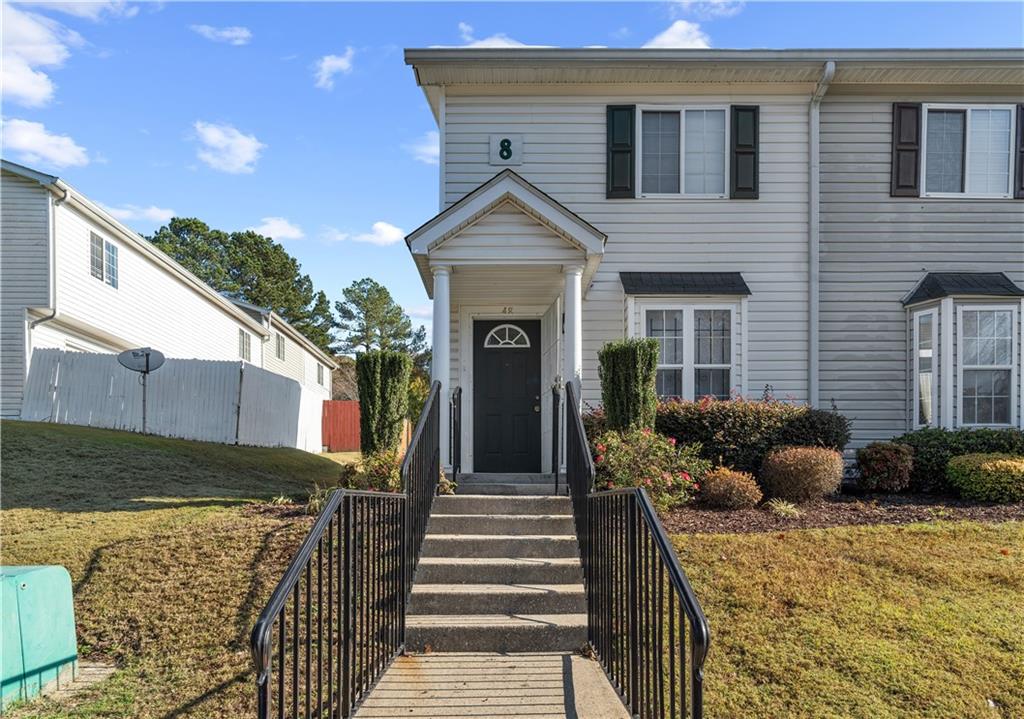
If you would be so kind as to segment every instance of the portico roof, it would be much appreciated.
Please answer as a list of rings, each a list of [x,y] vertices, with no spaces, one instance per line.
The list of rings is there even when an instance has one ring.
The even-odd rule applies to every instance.
[[[593,272],[603,254],[607,236],[598,229],[510,169],[504,169],[408,235],[406,242],[415,260],[428,293],[432,296],[432,276],[429,268],[431,255],[472,226],[480,222],[499,208],[512,207],[541,226],[555,238],[576,250],[579,263],[585,266],[585,278]],[[491,264],[525,264],[524,252],[518,251],[513,238],[507,238],[501,246],[503,252],[499,260],[490,260]]]

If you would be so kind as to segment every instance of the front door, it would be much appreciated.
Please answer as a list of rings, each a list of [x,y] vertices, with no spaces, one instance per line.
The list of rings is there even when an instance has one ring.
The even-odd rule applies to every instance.
[[[541,455],[540,320],[484,320],[474,322],[474,472],[541,472]]]

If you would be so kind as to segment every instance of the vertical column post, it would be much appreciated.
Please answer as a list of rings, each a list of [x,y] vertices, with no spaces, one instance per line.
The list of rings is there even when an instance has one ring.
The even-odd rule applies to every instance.
[[[440,265],[431,267],[433,278],[432,348],[431,380],[441,382],[441,388],[438,400],[442,406],[447,407],[450,387],[450,290],[449,286],[450,267]],[[441,465],[447,469],[451,464],[449,454],[449,428],[448,421],[439,421]],[[447,412],[442,412],[440,417],[447,418]]]
[[[575,265],[564,267],[564,283],[565,305],[564,334],[565,339],[564,366],[563,372],[565,381],[573,381],[577,391],[577,398],[581,399],[582,353],[582,278],[583,270],[582,266]]]

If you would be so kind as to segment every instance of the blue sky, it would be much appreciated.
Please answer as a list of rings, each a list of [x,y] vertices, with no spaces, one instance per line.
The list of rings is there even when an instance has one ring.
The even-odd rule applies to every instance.
[[[402,48],[474,43],[636,47],[649,43],[724,48],[901,47],[1018,47],[1024,44],[1024,3],[785,3],[720,1],[640,3],[174,3],[4,4],[4,157],[59,175],[141,232],[150,233],[172,214],[198,217],[223,230],[262,227],[282,242],[333,301],[352,280],[370,275],[387,286],[418,322],[429,316],[429,304],[401,237],[437,212],[436,129],[426,102],[402,56]]]

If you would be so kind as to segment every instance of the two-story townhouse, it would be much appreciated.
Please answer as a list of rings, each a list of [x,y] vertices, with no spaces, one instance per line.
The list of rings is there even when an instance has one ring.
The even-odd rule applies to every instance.
[[[289,377],[296,373],[266,356],[266,345],[285,335],[293,344],[290,360],[302,363],[299,380],[309,386],[329,389],[334,360],[311,345],[295,339],[299,334],[278,318],[273,323],[254,317],[217,292],[109,214],[104,209],[59,178],[4,160],[0,188],[0,379],[3,417],[19,417],[25,380],[34,348],[49,348],[93,352],[113,352],[150,345],[169,357],[214,360],[242,360]],[[316,383],[318,371],[324,381]]]
[[[405,52],[437,122],[440,136],[439,214],[408,235],[407,243],[433,303],[434,380],[462,392],[461,466],[466,472],[543,471],[550,469],[551,387],[566,378],[579,382],[584,403],[600,402],[596,352],[608,341],[630,336],[654,336],[661,346],[657,384],[660,395],[685,398],[773,395],[815,405],[835,405],[854,420],[856,443],[899,434],[915,425],[913,399],[921,384],[958,412],[974,403],[958,424],[1020,425],[1021,285],[1024,281],[1024,229],[1019,108],[1024,72],[1022,51],[764,51],[694,50],[428,49]],[[961,137],[966,192],[948,193],[956,138]],[[925,314],[933,305],[948,309],[934,315],[936,364],[928,370]],[[935,175],[938,189],[907,194],[905,175],[927,186]],[[917,107],[917,136],[906,127],[907,106]],[[959,136],[950,117],[963,109],[967,116]],[[1000,395],[1009,376],[1009,415]],[[957,364],[941,358],[949,352],[967,357]]]

